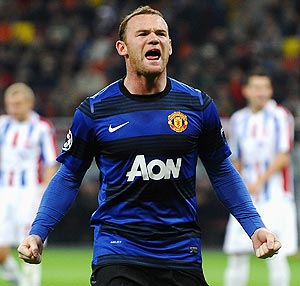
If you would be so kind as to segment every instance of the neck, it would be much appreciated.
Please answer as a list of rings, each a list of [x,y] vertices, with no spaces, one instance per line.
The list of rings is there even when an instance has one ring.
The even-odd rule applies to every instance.
[[[142,95],[153,94],[161,92],[165,89],[167,82],[167,78],[166,73],[164,73],[157,75],[153,76],[149,75],[147,76],[141,75],[131,76],[127,74],[124,80],[124,84],[128,91],[132,94],[137,94]]]
[[[28,114],[16,115],[11,115],[11,117],[15,120],[19,122],[24,122],[28,120],[30,115],[29,112]]]
[[[253,105],[253,104],[249,106],[252,112],[253,113],[257,113],[265,109],[266,105],[266,103],[262,105]]]

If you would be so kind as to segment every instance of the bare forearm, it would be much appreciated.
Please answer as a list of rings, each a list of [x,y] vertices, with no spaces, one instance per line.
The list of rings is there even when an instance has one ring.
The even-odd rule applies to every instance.
[[[276,156],[265,172],[261,174],[260,179],[263,185],[264,185],[273,174],[282,170],[290,164],[290,154],[288,153],[280,153],[276,155]]]

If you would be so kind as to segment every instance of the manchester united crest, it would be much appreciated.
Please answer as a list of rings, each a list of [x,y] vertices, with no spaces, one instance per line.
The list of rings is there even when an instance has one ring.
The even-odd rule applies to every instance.
[[[182,132],[185,130],[186,130],[188,123],[187,116],[180,112],[181,111],[177,111],[175,112],[174,112],[168,116],[168,123],[171,129],[176,132]]]

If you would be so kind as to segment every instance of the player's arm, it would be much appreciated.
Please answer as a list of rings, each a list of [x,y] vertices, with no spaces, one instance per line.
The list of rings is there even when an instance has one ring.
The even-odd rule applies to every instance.
[[[41,261],[40,256],[42,254],[43,244],[48,235],[67,212],[75,199],[82,181],[84,174],[81,175],[72,173],[69,169],[62,164],[59,169],[50,182],[44,194],[36,217],[32,225],[32,229],[30,231],[30,235],[22,242],[18,248],[19,256],[20,258],[29,263],[38,263]]]
[[[220,163],[203,162],[213,187],[218,197],[225,206],[240,223],[252,241],[255,253],[260,258],[264,258],[272,256],[277,252],[281,245],[277,238],[273,233],[266,229],[264,224],[253,203],[244,183],[243,182],[241,177],[228,158],[227,158]]]
[[[285,109],[281,108],[276,108],[276,120],[277,124],[276,133],[276,154],[265,171],[258,175],[257,181],[250,187],[255,189],[253,191],[257,190],[266,184],[266,183],[274,173],[280,172],[286,168],[291,164],[291,152],[293,147],[294,135],[294,119],[291,113]]]
[[[257,191],[262,187],[264,186],[264,185],[274,173],[278,172],[289,166],[290,162],[290,153],[288,152],[283,152],[277,154],[271,163],[265,171],[259,175],[255,183],[249,186],[249,191],[253,193]]]

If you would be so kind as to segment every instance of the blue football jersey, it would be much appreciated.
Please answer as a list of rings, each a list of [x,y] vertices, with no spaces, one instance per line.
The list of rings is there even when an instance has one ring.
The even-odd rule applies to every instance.
[[[198,269],[202,262],[201,253],[201,233],[198,222],[195,185],[197,157],[206,162],[215,163],[221,162],[231,154],[223,134],[220,119],[213,100],[205,93],[168,77],[167,86],[163,92],[151,95],[134,95],[129,93],[120,79],[81,103],[74,115],[73,122],[58,160],[74,173],[81,174],[87,170],[94,158],[99,169],[100,187],[98,197],[99,206],[91,218],[91,224],[94,229],[94,246],[93,265],[103,265],[113,263],[132,263],[157,267]]]

